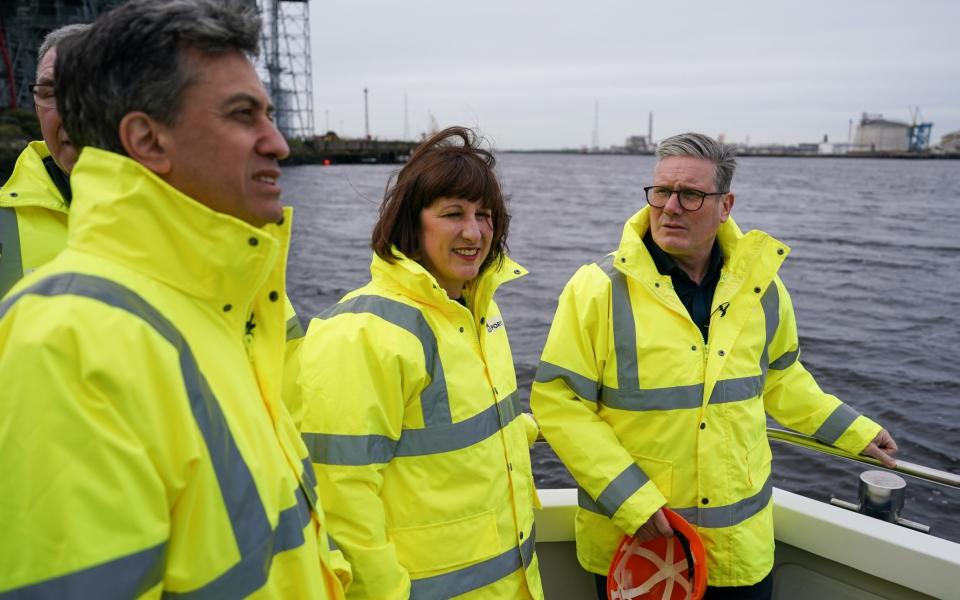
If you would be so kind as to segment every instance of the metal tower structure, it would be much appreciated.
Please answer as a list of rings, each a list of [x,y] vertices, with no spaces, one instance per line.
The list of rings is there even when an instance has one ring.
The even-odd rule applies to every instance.
[[[408,107],[408,99],[406,91],[404,94],[404,119],[403,140],[410,140],[409,114]]]
[[[371,139],[370,132],[369,121],[368,98],[368,88],[364,87],[363,91],[364,97],[364,111],[365,133],[365,139],[369,140]]]
[[[309,0],[247,0],[256,3],[263,22],[261,37],[261,52],[256,64],[274,104],[277,126],[286,138],[304,138],[315,135],[313,109],[312,78],[312,64],[310,40]]]
[[[277,126],[287,138],[300,138],[314,135],[312,80],[312,64],[310,48],[309,0],[243,0],[257,9],[262,19],[261,50],[256,65],[275,106]],[[33,106],[27,86],[34,82],[36,70],[36,54],[45,35],[50,31],[66,24],[92,22],[98,15],[124,0],[3,0],[0,4],[0,108],[20,107],[29,109]]]
[[[599,101],[595,100],[594,122],[593,126],[591,151],[599,151]]]
[[[4,0],[0,6],[0,108],[19,108],[31,109],[32,105],[28,85],[34,82],[37,64],[36,54],[46,34],[50,31],[64,25],[92,21],[100,13],[119,3],[121,0]]]

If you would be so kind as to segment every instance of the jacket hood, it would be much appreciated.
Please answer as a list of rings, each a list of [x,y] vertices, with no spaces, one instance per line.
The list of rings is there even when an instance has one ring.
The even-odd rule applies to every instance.
[[[43,163],[44,159],[51,155],[44,141],[32,141],[23,151],[18,158],[10,178],[0,189],[0,207],[38,207],[67,213],[69,208],[58,188],[50,178]]]
[[[287,207],[280,223],[257,228],[238,219],[212,210],[173,188],[148,169],[128,157],[88,146],[82,152],[72,174],[74,198],[67,244],[70,249],[100,256],[157,280],[201,300],[234,305],[240,308],[248,304],[273,270],[284,269],[293,211]]]

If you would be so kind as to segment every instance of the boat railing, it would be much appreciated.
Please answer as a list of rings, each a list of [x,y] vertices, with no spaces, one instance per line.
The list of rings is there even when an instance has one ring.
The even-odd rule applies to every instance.
[[[863,455],[855,455],[841,449],[819,441],[813,437],[781,429],[768,427],[767,431],[769,440],[781,442],[806,449],[840,457],[848,460],[895,472],[950,488],[960,490],[960,475],[955,474],[898,459],[896,467],[890,468],[883,465],[879,460]]]
[[[869,456],[853,454],[806,435],[781,429],[767,427],[768,439],[870,466],[876,468],[861,473],[859,479],[858,502],[853,502],[833,497],[829,500],[832,505],[893,523],[925,533],[930,533],[930,526],[907,519],[900,516],[906,500],[906,482],[895,473],[904,475],[955,490],[960,490],[960,475],[897,459],[895,467],[887,467],[878,460]],[[542,436],[536,442],[545,441]]]
[[[885,466],[878,460],[868,456],[852,454],[846,451],[822,442],[810,436],[781,429],[768,427],[767,431],[768,439],[842,458],[867,465],[896,472],[953,489],[960,489],[960,476],[952,473],[898,459],[896,467],[891,469]],[[541,433],[535,442],[538,444],[547,444],[546,440]]]

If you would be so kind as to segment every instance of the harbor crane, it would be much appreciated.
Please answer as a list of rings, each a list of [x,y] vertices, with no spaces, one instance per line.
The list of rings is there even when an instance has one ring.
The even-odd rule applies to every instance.
[[[910,152],[922,152],[928,150],[933,122],[922,122],[922,117],[919,106],[911,107],[907,106],[911,116],[911,125],[908,131],[908,147]]]

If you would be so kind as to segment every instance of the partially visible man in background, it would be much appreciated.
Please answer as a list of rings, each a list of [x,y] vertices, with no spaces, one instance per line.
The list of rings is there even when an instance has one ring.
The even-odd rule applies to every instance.
[[[25,274],[48,262],[62,250],[66,241],[67,215],[72,197],[68,176],[77,158],[77,152],[65,132],[57,106],[54,91],[54,67],[57,56],[57,47],[63,42],[85,31],[90,26],[86,24],[71,24],[52,31],[46,36],[39,49],[36,82],[31,89],[44,141],[32,141],[19,156],[13,174],[0,190],[0,298]]]
[[[273,107],[249,57],[257,53],[261,23],[250,3],[234,0],[132,0],[101,16],[87,31],[60,46],[54,83],[64,127],[81,154],[70,176],[75,198],[64,252],[14,286],[0,305],[0,508],[5,530],[0,537],[0,597],[115,598],[189,596],[216,598],[342,598],[350,569],[331,550],[308,453],[281,397],[287,327],[283,299],[291,218],[282,206],[279,163],[290,151],[272,119]]]

